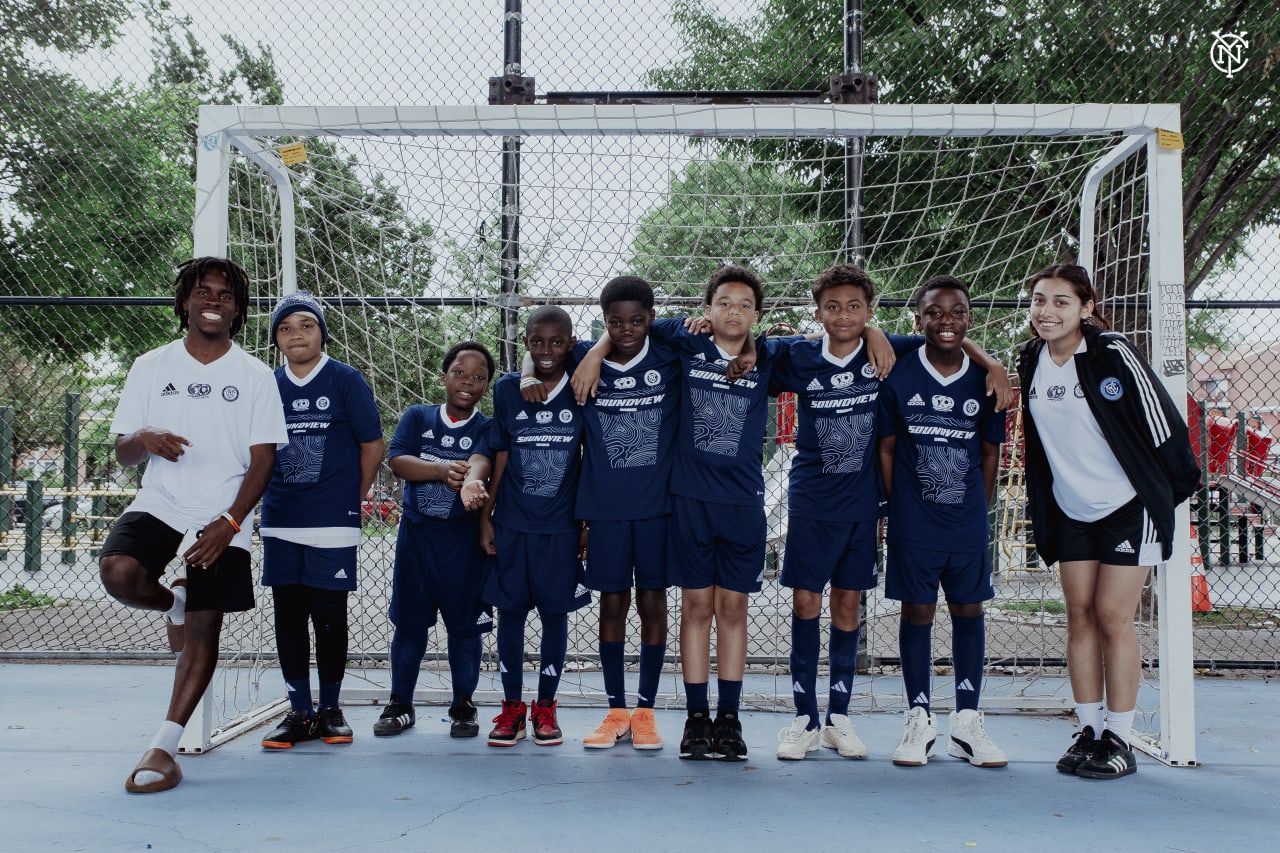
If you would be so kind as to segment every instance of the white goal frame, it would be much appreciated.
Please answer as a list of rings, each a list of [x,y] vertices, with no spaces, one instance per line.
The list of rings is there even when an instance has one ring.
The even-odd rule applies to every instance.
[[[1094,165],[1082,189],[1081,264],[1093,266],[1093,196],[1108,171],[1133,152],[1146,148],[1151,337],[1153,366],[1185,416],[1186,366],[1181,151],[1161,132],[1180,133],[1180,110],[1177,104],[993,104],[862,105],[806,104],[802,105],[651,105],[631,106],[531,105],[509,106],[205,106],[200,109],[196,153],[196,211],[193,234],[195,255],[225,255],[229,237],[229,173],[235,150],[271,175],[280,194],[282,294],[296,290],[291,182],[276,150],[262,145],[255,137],[458,136],[684,136],[692,138],[810,137],[816,138],[914,136],[983,137],[1125,136],[1123,143]],[[1173,559],[1157,568],[1153,582],[1159,605],[1160,737],[1139,738],[1138,747],[1174,767],[1196,764],[1191,610],[1189,506],[1178,507]],[[223,733],[211,731],[211,697],[207,695],[184,737],[183,751],[203,752]]]

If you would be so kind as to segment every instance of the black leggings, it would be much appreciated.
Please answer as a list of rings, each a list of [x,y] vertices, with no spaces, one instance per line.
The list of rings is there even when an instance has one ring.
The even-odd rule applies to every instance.
[[[310,641],[307,620],[313,623],[316,637],[316,662],[320,684],[340,683],[344,676],[348,641],[347,618],[348,591],[319,589],[298,584],[274,585],[275,631],[281,671],[285,680],[298,680],[308,677],[310,662]]]

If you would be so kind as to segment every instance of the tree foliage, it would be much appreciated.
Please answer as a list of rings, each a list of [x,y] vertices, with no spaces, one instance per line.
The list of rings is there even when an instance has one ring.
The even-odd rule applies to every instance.
[[[1119,4],[1082,0],[1009,0],[999,3],[964,3],[953,0],[915,0],[905,3],[866,4],[864,69],[878,76],[883,103],[1116,102],[1181,102],[1185,138],[1183,219],[1186,238],[1186,294],[1190,295],[1236,257],[1249,230],[1280,221],[1280,116],[1273,83],[1280,58],[1280,20],[1266,4],[1231,0],[1138,0]],[[676,0],[675,18],[687,55],[669,67],[650,72],[651,83],[669,89],[827,89],[829,76],[843,71],[843,0],[765,0],[756,14],[736,21],[720,16],[703,0]],[[835,150],[824,160],[819,143],[795,143],[796,162],[829,164],[820,173],[795,176],[814,190],[823,222],[840,219],[844,179]],[[1231,79],[1210,65],[1209,53],[1214,31],[1248,33],[1251,65]],[[869,245],[896,245],[911,224],[874,220],[878,199],[867,197]],[[1073,255],[1078,237],[1073,223],[1056,244],[1042,247],[1045,262]],[[1050,194],[1030,200],[1038,215],[1048,215],[1074,200]],[[753,148],[775,161],[782,152],[762,142]],[[868,182],[879,182],[877,161],[868,157]],[[925,166],[921,157],[900,165],[908,174]],[[1028,169],[1028,192],[1034,192],[1040,176]],[[1034,149],[1019,152],[1022,163],[1034,163]],[[960,162],[950,168],[966,171],[979,164]]]

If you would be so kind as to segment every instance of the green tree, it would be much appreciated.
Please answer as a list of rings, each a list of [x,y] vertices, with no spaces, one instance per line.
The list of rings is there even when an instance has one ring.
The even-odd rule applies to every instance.
[[[1186,238],[1186,292],[1189,297],[1235,257],[1250,229],[1280,222],[1280,118],[1272,83],[1280,56],[1280,20],[1266,4],[1227,0],[1137,0],[1127,3],[1027,0],[977,4],[942,0],[915,0],[907,3],[867,4],[864,67],[881,80],[881,100],[886,103],[1091,102],[1181,102],[1185,138],[1183,219]],[[669,89],[827,89],[829,75],[843,70],[842,0],[765,0],[755,15],[733,21],[700,0],[677,0],[674,17],[687,51],[682,61],[650,73],[651,83]],[[913,215],[876,219],[884,198],[867,197],[867,244],[880,249],[880,262],[911,266],[930,256],[950,258],[955,268],[982,269],[982,255],[1008,251],[1007,245],[983,245],[970,234],[942,229],[938,238],[912,247]],[[959,158],[934,164],[928,152],[891,162],[877,158],[873,145],[866,160],[868,184],[898,187],[897,210],[928,211],[940,204],[925,177],[984,173],[1000,164]],[[843,171],[837,143],[754,143],[761,159],[794,159],[796,178],[811,188],[819,221],[837,222],[842,215]],[[1034,144],[1000,154],[1025,172],[1025,188],[1017,208],[1040,216],[1076,202],[1049,179],[1053,170]],[[1251,66],[1230,80],[1208,63],[1212,31],[1249,33]],[[1042,263],[1073,256],[1078,238],[1073,220],[1066,231],[1037,249]],[[1112,281],[1112,295],[1125,295],[1129,280]],[[992,209],[986,218],[995,220],[1009,211]],[[1119,278],[1133,279],[1134,269]]]

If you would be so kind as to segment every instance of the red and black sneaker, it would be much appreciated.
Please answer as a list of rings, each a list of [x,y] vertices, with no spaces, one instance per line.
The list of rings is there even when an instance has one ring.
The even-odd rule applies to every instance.
[[[556,718],[557,704],[556,700],[539,700],[531,709],[533,728],[533,739],[536,745],[543,746],[559,745],[563,743],[563,735]]]
[[[527,706],[520,700],[509,701],[503,700],[500,712],[493,720],[495,724],[488,737],[488,745],[498,747],[508,747],[513,746],[526,736],[526,728]]]

